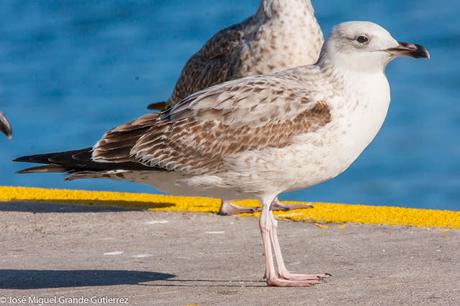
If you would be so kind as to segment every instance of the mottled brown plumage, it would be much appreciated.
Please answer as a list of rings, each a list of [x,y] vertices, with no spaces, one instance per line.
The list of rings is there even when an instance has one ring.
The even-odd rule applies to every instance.
[[[105,160],[103,161],[118,163],[131,161],[130,151],[142,135],[148,131],[151,127],[155,125],[155,121],[159,115],[155,113],[151,113],[138,118],[125,124],[119,126],[107,132],[95,146],[92,154],[93,160]]]
[[[140,139],[133,148],[133,152],[142,152],[141,162],[147,165],[157,165],[164,169],[171,171],[179,171],[191,174],[211,174],[224,171],[224,161],[227,156],[245,151],[260,150],[268,147],[275,148],[282,148],[290,144],[291,137],[301,133],[312,132],[328,123],[330,119],[330,112],[326,105],[318,102],[311,109],[305,110],[291,120],[279,121],[268,121],[263,125],[252,127],[247,125],[239,127],[232,127],[221,122],[207,121],[200,122],[190,118],[182,119],[174,125],[160,124],[160,128],[152,129]]]

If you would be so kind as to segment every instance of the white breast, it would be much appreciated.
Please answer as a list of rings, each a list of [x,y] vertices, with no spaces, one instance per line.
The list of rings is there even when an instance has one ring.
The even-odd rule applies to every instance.
[[[342,140],[352,156],[356,159],[372,141],[380,130],[387,115],[390,102],[390,88],[386,76],[382,73],[379,74],[349,75],[347,87],[349,93],[347,99],[349,100],[346,105],[337,107],[335,111],[335,115],[343,120],[346,128],[345,135]]]

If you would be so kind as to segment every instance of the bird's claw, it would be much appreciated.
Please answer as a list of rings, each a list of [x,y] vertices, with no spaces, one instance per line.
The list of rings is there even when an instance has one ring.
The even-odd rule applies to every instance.
[[[313,205],[309,204],[303,204],[305,205],[299,204],[284,204],[278,201],[278,200],[274,200],[271,206],[271,210],[276,211],[286,211],[298,209],[308,209],[313,208]]]
[[[253,213],[258,211],[261,209],[258,207],[243,207],[231,204],[230,202],[224,201],[221,206],[219,210],[218,215],[225,216],[234,215],[242,213]]]

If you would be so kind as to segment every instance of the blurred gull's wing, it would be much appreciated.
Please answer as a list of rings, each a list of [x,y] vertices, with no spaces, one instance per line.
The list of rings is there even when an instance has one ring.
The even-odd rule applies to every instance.
[[[173,104],[190,95],[197,91],[229,80],[235,77],[233,74],[237,69],[238,62],[237,51],[242,47],[244,40],[244,33],[241,29],[251,20],[249,19],[242,23],[225,29],[217,33],[197,52],[189,59],[182,70],[174,89],[169,102]],[[157,102],[149,105],[148,109],[166,109],[168,102]]]

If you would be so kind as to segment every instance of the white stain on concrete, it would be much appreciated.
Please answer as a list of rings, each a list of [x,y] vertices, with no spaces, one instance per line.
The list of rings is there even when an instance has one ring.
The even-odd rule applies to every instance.
[[[146,224],[166,224],[170,222],[166,220],[150,220],[152,221],[147,221]]]
[[[124,253],[123,251],[115,251],[111,252],[105,252],[104,255],[107,256],[115,256],[120,255]]]
[[[207,231],[206,234],[216,235],[225,234],[225,232],[223,231]]]
[[[137,255],[133,255],[132,258],[144,258],[151,257],[154,255],[150,254],[135,254]]]

